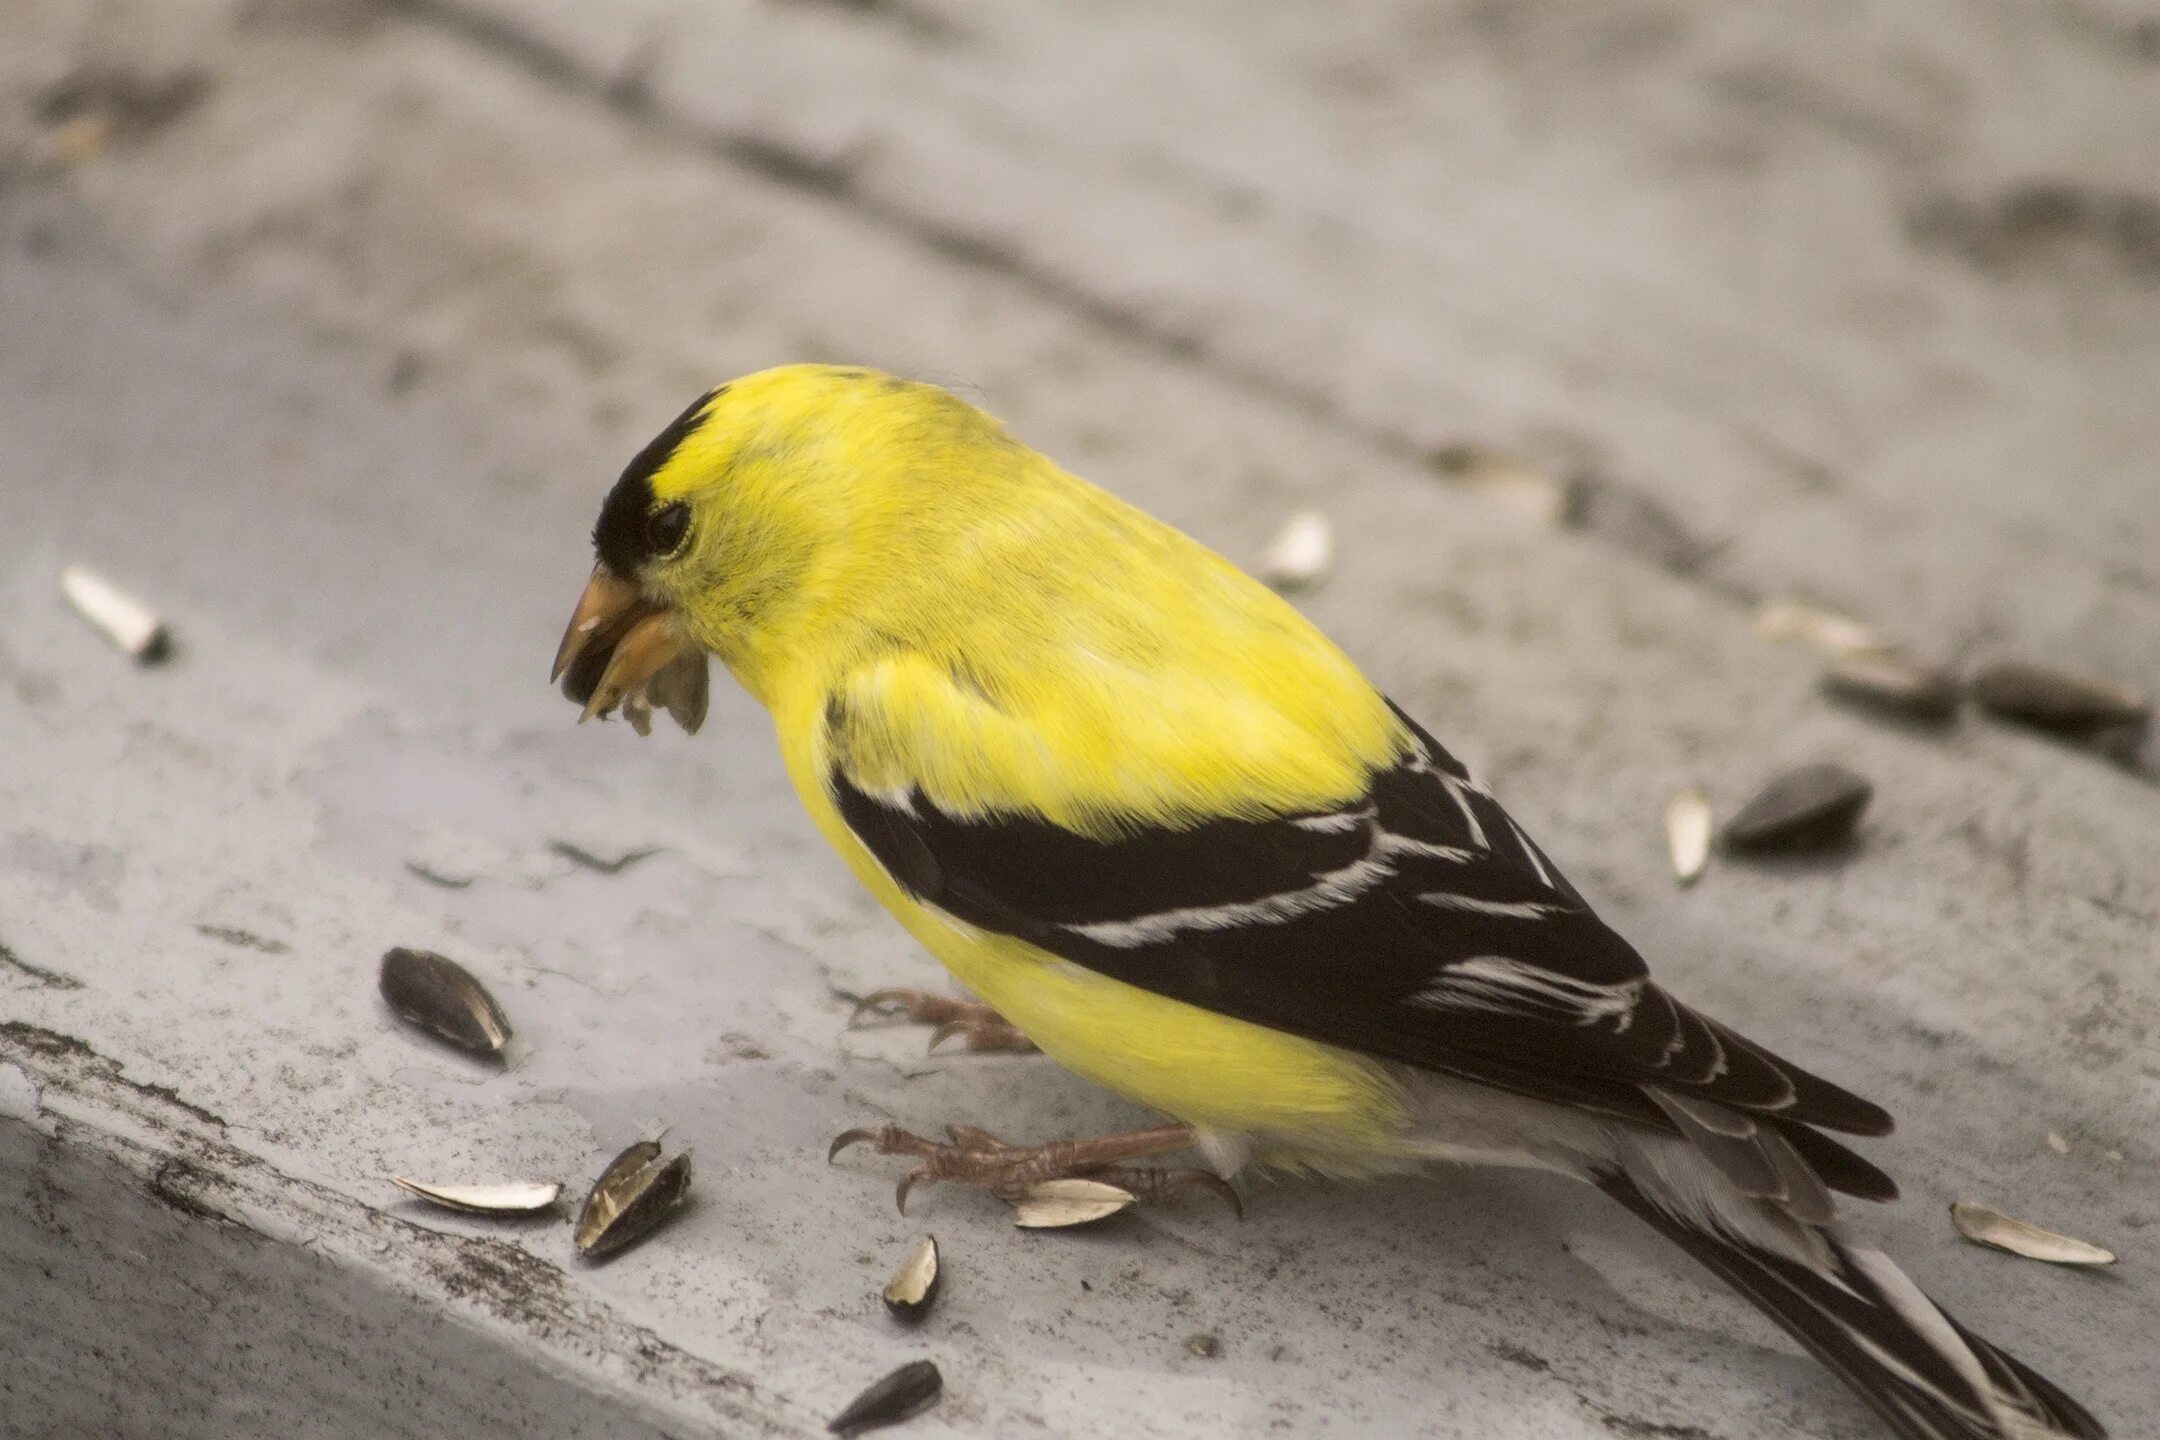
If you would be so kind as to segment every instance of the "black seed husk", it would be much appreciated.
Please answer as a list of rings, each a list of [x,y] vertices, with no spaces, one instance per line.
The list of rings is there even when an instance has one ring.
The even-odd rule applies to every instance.
[[[830,1433],[847,1437],[898,1423],[922,1412],[935,1402],[942,1390],[942,1377],[935,1364],[925,1359],[908,1363],[872,1384],[847,1405],[827,1426]]]
[[[1770,782],[1721,829],[1723,843],[1732,850],[1795,851],[1827,849],[1847,839],[1872,796],[1872,787],[1866,779],[1834,765],[1810,765],[1787,773]]]
[[[926,1236],[884,1288],[881,1297],[886,1308],[895,1318],[906,1323],[918,1323],[927,1313],[938,1293],[941,1282],[941,1256],[934,1238]]]
[[[1947,671],[1880,656],[1852,656],[1834,662],[1825,669],[1821,681],[1824,691],[1837,699],[1903,719],[1939,724],[1954,717],[1961,697],[1957,679]]]
[[[2139,770],[2147,768],[2146,753],[2151,735],[2152,721],[2148,718],[2099,727],[2086,737],[2086,743],[2097,753],[2128,769]]]
[[[497,1002],[473,976],[456,963],[436,953],[399,947],[387,951],[382,958],[378,987],[385,1000],[399,1017],[464,1051],[483,1058],[498,1058],[511,1036],[511,1029]]]
[[[2099,731],[2145,722],[2151,716],[2151,700],[2122,686],[2071,671],[2020,661],[2003,661],[1988,665],[1974,674],[1969,687],[1975,700],[1994,715],[2081,740]]]
[[[1563,495],[1561,519],[1569,528],[1582,529],[1642,556],[1663,569],[1682,575],[1696,573],[1717,549],[1692,533],[1671,511],[1649,496],[1600,476],[1579,473],[1568,480]]]
[[[692,1171],[688,1151],[662,1163],[659,1143],[647,1140],[629,1146],[613,1160],[585,1198],[572,1235],[579,1253],[587,1258],[602,1258],[620,1252],[651,1233],[673,1215],[688,1192]]]

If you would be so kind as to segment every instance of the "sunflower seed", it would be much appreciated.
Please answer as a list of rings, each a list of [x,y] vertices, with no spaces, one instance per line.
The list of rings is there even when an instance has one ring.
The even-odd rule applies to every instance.
[[[884,1288],[882,1298],[885,1306],[896,1319],[912,1323],[921,1320],[937,1295],[941,1278],[940,1254],[934,1237],[926,1236]]]
[[[1954,1227],[1968,1240],[2032,1259],[2066,1265],[2095,1266],[2114,1264],[2117,1257],[2108,1250],[2001,1214],[1993,1209],[1970,1202],[1956,1202],[1950,1207]]]
[[[1984,667],[1973,676],[1969,687],[1976,701],[1994,715],[2074,738],[2086,738],[2094,731],[2146,722],[2151,714],[2150,698],[2126,687],[2071,671],[2020,661],[2002,661]]]
[[[1023,1192],[1015,1203],[1015,1225],[1022,1228],[1060,1228],[1089,1223],[1105,1218],[1130,1206],[1137,1197],[1123,1188],[1103,1182],[1079,1178],[1066,1178],[1039,1182]]]
[[[1871,798],[1872,788],[1866,779],[1834,765],[1811,765],[1786,773],[1768,784],[1723,827],[1724,844],[1736,850],[1818,850],[1830,848],[1848,837]]]
[[[77,564],[62,568],[60,579],[63,595],[72,608],[107,637],[118,648],[143,665],[157,664],[170,654],[170,634],[164,622],[146,606],[99,575]]]
[[[647,1140],[632,1144],[614,1158],[592,1188],[582,1205],[574,1230],[574,1244],[585,1258],[602,1258],[621,1251],[655,1230],[673,1214],[688,1193],[691,1176],[690,1154],[686,1151],[665,1162],[660,1160],[661,1148],[657,1141]]]
[[[1956,677],[1940,669],[1914,664],[1887,653],[1861,653],[1837,657],[1826,667],[1821,682],[1824,691],[1834,697],[1870,709],[1916,721],[1939,723],[1954,717],[1961,695]]]
[[[1608,478],[1585,471],[1568,478],[1562,493],[1561,524],[1583,530],[1636,554],[1662,569],[1682,575],[1696,573],[1719,548],[1692,533],[1670,510],[1650,496]]]
[[[508,1023],[496,1001],[473,976],[456,963],[436,953],[396,947],[383,955],[378,986],[385,1000],[398,1016],[460,1049],[483,1058],[498,1058],[512,1034]]]
[[[2160,768],[2148,762],[2146,753],[2151,736],[2151,723],[2148,719],[2099,727],[2085,739],[2093,751],[2128,769],[2134,770]]]
[[[1561,522],[1567,499],[1560,483],[1525,457],[1474,442],[1457,442],[1441,446],[1431,453],[1430,464],[1455,484],[1535,521],[1551,525]]]
[[[693,648],[685,650],[648,679],[635,698],[648,714],[655,707],[665,709],[683,731],[694,734],[703,723],[709,705],[709,661],[705,650]],[[648,732],[640,729],[641,736]]]
[[[1796,641],[1827,657],[1888,654],[1896,649],[1892,642],[1870,627],[1850,617],[1803,602],[1777,601],[1765,604],[1757,614],[1757,629],[1762,638],[1773,642]]]
[[[393,1175],[393,1183],[418,1198],[443,1208],[473,1214],[507,1216],[536,1214],[554,1206],[563,1188],[557,1183],[519,1182],[496,1184],[437,1185]]]
[[[942,1377],[935,1364],[927,1360],[911,1361],[867,1387],[828,1424],[829,1433],[850,1436],[896,1424],[922,1412],[937,1400],[942,1390]]]
[[[1301,511],[1289,518],[1263,552],[1258,565],[1259,578],[1277,589],[1287,590],[1303,588],[1315,584],[1324,578],[1332,563],[1334,548],[1333,529],[1325,516],[1316,511]]]
[[[1701,876],[1707,863],[1713,827],[1712,813],[1708,801],[1699,789],[1689,788],[1673,795],[1665,807],[1664,819],[1670,859],[1674,874],[1681,885],[1690,885]]]

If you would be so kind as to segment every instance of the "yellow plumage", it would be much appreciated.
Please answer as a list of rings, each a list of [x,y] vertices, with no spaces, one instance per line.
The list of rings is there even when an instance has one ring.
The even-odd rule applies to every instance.
[[[1079,833],[1107,837],[1135,825],[1320,809],[1350,798],[1405,745],[1401,724],[1348,658],[1280,598],[1195,541],[1065,471],[947,392],[860,371],[794,365],[732,382],[721,407],[650,478],[656,498],[694,501],[723,475],[727,493],[689,563],[661,578],[686,629],[772,711],[787,768],[810,815],[868,889],[960,980],[1064,1065],[1138,1102],[1211,1131],[1271,1137],[1266,1158],[1342,1168],[1397,1149],[1403,1105],[1385,1068],[1362,1057],[1161,997],[928,911],[898,888],[837,814],[825,780],[833,744],[844,744],[847,772],[866,790],[920,789],[942,809],[961,814],[1031,812]],[[849,719],[840,737],[826,727],[836,698]]]
[[[1195,1175],[1128,1166],[1198,1143],[1219,1165],[1249,1158],[1355,1175],[1440,1158],[1543,1166],[1593,1183],[1715,1269],[1845,1377],[1908,1440],[2007,1440],[2012,1435],[2104,1436],[2077,1402],[1946,1318],[1889,1260],[1840,1231],[1832,1193],[1889,1199],[1890,1178],[1826,1133],[1884,1134],[1888,1113],[1680,1005],[1444,747],[1394,710],[1337,648],[1274,594],[1195,542],[1065,472],[951,394],[866,371],[798,365],[743,378],[700,400],[633,460],[604,504],[594,537],[599,559],[558,654],[557,672],[588,715],[664,707],[689,729],[703,718],[708,650],[772,711],[789,773],[811,816],[867,888],[974,993],[1057,1061],[1183,1123],[1021,1149],[963,1128],[945,1145],[892,1126],[841,1136],[920,1161],[903,1184],[961,1177],[1016,1197],[1050,1174],[1108,1176],[1158,1195]]]

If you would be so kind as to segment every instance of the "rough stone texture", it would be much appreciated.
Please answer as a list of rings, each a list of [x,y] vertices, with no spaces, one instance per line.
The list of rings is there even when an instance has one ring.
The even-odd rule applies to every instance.
[[[755,707],[724,688],[700,738],[577,727],[543,678],[605,480],[700,385],[779,359],[848,357],[957,383],[1075,467],[1247,559],[1289,509],[1321,503],[1338,525],[1340,568],[1308,608],[1486,775],[1681,993],[1896,1109],[1900,1136],[1870,1148],[1907,1183],[1905,1202],[1855,1217],[1960,1313],[2136,1435],[2156,1424],[2148,1358],[2160,1341],[2140,1237],[2160,1215],[2154,1046],[2160,791],[2094,759],[1970,719],[1939,741],[1830,709],[1805,657],[1752,634],[1746,597],[1809,590],[1936,648],[2015,645],[2154,682],[2160,494],[2149,453],[2155,291],[2128,224],[2102,242],[2027,195],[2022,239],[1957,230],[2023,176],[2150,193],[2154,76],[2116,11],[2002,6],[1894,22],[1820,5],[1707,21],[1686,7],[1463,6],[1421,23],[1371,5],[1332,20],[1134,7],[722,6],[53,0],[0,21],[0,1294],[0,1434],[809,1434],[864,1381],[917,1354],[938,1359],[950,1393],[917,1433],[1872,1436],[1876,1427],[1834,1382],[1597,1198],[1535,1177],[1469,1174],[1355,1189],[1264,1184],[1243,1226],[1200,1204],[1135,1214],[1084,1234],[1020,1235],[989,1198],[931,1190],[896,1218],[888,1162],[821,1159],[836,1130],[880,1117],[1047,1137],[1134,1119],[1129,1108],[1035,1059],[921,1058],[919,1031],[844,1031],[843,990],[932,976],[798,818]],[[662,1126],[698,1154],[697,1202],[676,1226],[608,1266],[577,1265],[560,1223],[493,1224],[419,1210],[386,1176],[589,1178],[623,1142]],[[1701,783],[1726,812],[1769,772],[1820,757],[1877,779],[1861,851],[1835,864],[1718,865],[1686,893],[1665,875],[1655,817],[1673,787]],[[1454,491],[1421,453],[1449,439],[1584,456],[1727,544],[1691,579]],[[375,958],[391,943],[444,949],[492,981],[520,1032],[508,1069],[484,1070],[398,1029],[373,994]],[[145,77],[202,66],[202,101],[73,150],[39,98],[86,65]],[[135,670],[58,604],[63,560],[99,566],[173,618],[177,658]],[[1975,1198],[2123,1252],[2118,1274],[2069,1275],[1962,1244],[1942,1211]],[[897,1333],[874,1290],[925,1227],[944,1245],[948,1288],[928,1326]],[[563,857],[556,844],[652,855],[609,875]]]

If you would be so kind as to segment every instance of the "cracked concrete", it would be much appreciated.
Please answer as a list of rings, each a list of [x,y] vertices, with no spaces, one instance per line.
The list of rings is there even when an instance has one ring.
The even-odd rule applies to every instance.
[[[2151,1425],[2155,1295],[2136,1241],[2155,1223],[2160,792],[2089,756],[1970,720],[1942,739],[1875,727],[1818,699],[1806,657],[1761,644],[1736,596],[1813,590],[1945,650],[2003,643],[2157,679],[2144,556],[2160,528],[2149,455],[2125,450],[2154,333],[2136,276],[2058,236],[1998,280],[1941,251],[1827,246],[1786,296],[1724,248],[1764,231],[1687,173],[1590,173],[1663,93],[1854,131],[1911,192],[1983,193],[2015,127],[1878,85],[1884,58],[1800,87],[1747,58],[1782,33],[1679,24],[1650,4],[1531,42],[1489,14],[1439,53],[1479,85],[1395,130],[1354,98],[1429,52],[1314,48],[1315,81],[1263,107],[1247,91],[1308,39],[1302,22],[1150,17],[1160,54],[1121,89],[1057,82],[1045,56],[1072,47],[1078,77],[1110,74],[1129,16],[1039,8],[1039,33],[937,7],[725,7],[58,0],[0,13],[0,959],[0,1288],[0,1434],[811,1434],[867,1378],[927,1353],[951,1388],[917,1433],[1872,1436],[1840,1387],[1598,1199],[1523,1175],[1257,1189],[1246,1224],[1179,1206],[1070,1236],[1018,1235],[987,1198],[929,1191],[900,1219],[880,1163],[823,1164],[829,1135],[871,1117],[1055,1136],[1136,1117],[1038,1058],[921,1057],[919,1033],[844,1030],[842,991],[929,979],[929,964],[856,892],[795,811],[760,714],[724,688],[700,738],[576,726],[543,677],[606,479],[698,387],[782,358],[851,358],[958,383],[1073,466],[1248,560],[1288,510],[1319,502],[1338,524],[1341,570],[1305,603],[1386,685],[1472,760],[1682,994],[1892,1106],[1900,1135],[1875,1147],[1908,1199],[1856,1217],[1959,1312],[2135,1434]],[[1691,580],[1459,492],[1426,463],[1439,438],[1522,446],[1549,423],[1590,437],[1604,466],[1724,544]],[[589,1178],[621,1143],[661,1126],[698,1155],[696,1203],[664,1236],[602,1268],[576,1265],[560,1223],[493,1224],[418,1210],[387,1176]],[[1727,810],[1772,767],[1825,755],[1878,779],[1862,851],[1838,866],[1718,867],[1686,893],[1664,875],[1655,819],[1670,789],[1700,783]],[[374,997],[374,962],[391,943],[444,949],[489,979],[519,1031],[507,1068],[480,1069],[397,1028]],[[86,64],[207,77],[192,109],[78,154],[62,147],[37,98]],[[137,670],[59,606],[53,576],[77,558],[107,570],[173,619],[176,658]],[[1390,170],[1440,137],[1483,193],[1428,263],[1348,267],[1449,194],[1381,198]],[[2074,1276],[1961,1244],[1942,1208],[1977,1198],[2122,1251],[2116,1274]],[[2033,126],[2031,158],[2124,186],[2141,152],[2102,144],[2136,78],[2104,68],[2078,104]],[[2043,71],[2080,46],[2120,64],[2103,10],[1918,38],[1981,70],[2029,32]],[[924,1330],[895,1333],[873,1291],[925,1228],[946,1248],[950,1288]],[[1952,317],[1928,343],[1836,329],[1831,297],[1916,288]],[[1247,59],[1108,128],[1104,112],[1211,35]],[[1760,117],[1761,189],[1863,182]],[[1975,388],[1900,430],[1898,390],[1954,335]],[[1698,78],[1671,93],[1653,66],[1581,92],[1619,27]],[[1577,249],[1539,286],[1502,262],[1538,213]],[[1341,240],[1234,220],[1323,211],[1382,236]],[[1598,369],[1575,365],[1631,292],[1640,334]],[[1273,155],[1226,169],[1221,115],[1248,113]],[[1798,490],[1777,446],[1835,455],[1835,482]],[[1725,130],[1676,101],[1661,143]],[[2090,298],[2066,298],[2047,266],[2092,262]],[[1605,226],[1567,217],[1642,182]],[[1510,208],[1506,137],[1534,161]],[[407,863],[464,861],[449,887]]]

